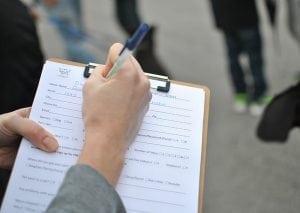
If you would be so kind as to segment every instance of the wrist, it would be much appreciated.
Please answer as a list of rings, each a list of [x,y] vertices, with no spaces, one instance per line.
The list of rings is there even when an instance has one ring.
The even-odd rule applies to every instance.
[[[100,173],[114,186],[116,185],[122,170],[124,162],[126,148],[121,140],[112,135],[108,134],[104,134],[102,130],[101,133],[92,131],[87,131],[85,138],[85,143],[81,154],[78,161],[79,164],[85,164],[90,166],[96,170]]]

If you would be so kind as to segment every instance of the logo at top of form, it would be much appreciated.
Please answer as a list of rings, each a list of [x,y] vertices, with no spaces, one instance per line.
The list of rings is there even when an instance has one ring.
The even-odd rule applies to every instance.
[[[59,76],[65,78],[69,78],[69,75],[71,70],[70,70],[66,68],[59,67]]]

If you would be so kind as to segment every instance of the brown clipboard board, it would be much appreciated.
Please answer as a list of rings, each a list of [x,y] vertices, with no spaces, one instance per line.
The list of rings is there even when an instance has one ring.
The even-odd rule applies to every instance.
[[[210,90],[206,86],[194,84],[178,81],[171,81],[172,83],[186,86],[200,88],[204,90],[205,94],[204,112],[203,123],[202,142],[202,150],[201,159],[199,181],[199,198],[198,213],[203,213],[204,190],[205,168],[206,162],[206,150],[207,144],[208,124],[209,116],[210,96]]]
[[[207,141],[208,127],[209,114],[210,98],[210,91],[208,87],[201,85],[178,81],[171,80],[171,84],[176,84],[191,87],[200,88],[204,90],[205,95],[204,112],[203,122],[202,141],[202,148],[201,159],[199,181],[199,194],[198,201],[199,199],[198,208],[198,213],[203,213],[204,189],[205,174],[206,156]],[[82,67],[86,67],[88,65],[80,63],[66,60],[57,58],[50,58],[46,61],[50,61],[65,64]]]

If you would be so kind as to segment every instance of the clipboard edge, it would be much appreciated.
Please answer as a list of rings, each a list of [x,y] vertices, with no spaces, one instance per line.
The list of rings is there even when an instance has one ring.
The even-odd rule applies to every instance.
[[[201,155],[200,174],[199,183],[200,185],[198,197],[199,202],[198,207],[198,213],[202,213],[203,212],[204,190],[205,177],[206,155],[207,143],[208,127],[210,100],[210,90],[207,86],[185,82],[181,81],[171,80],[170,79],[171,83],[192,87],[203,89],[205,94],[204,113],[203,125],[202,140],[202,151]],[[76,66],[85,67],[86,65],[85,64],[72,61],[58,58],[50,58],[45,61],[48,61],[66,64]]]
[[[85,64],[81,63],[68,60],[57,58],[50,58],[45,61],[46,62],[48,61],[53,62],[60,63],[70,65],[82,67],[85,67]]]
[[[203,211],[204,193],[205,187],[204,189],[205,184],[205,180],[206,152],[207,146],[208,126],[209,117],[210,101],[210,89],[206,86],[198,84],[189,83],[180,81],[177,81],[171,80],[172,83],[191,87],[199,88],[204,90],[205,95],[204,112],[203,122],[202,143],[202,148],[201,159],[200,170],[199,187],[200,185],[199,192],[199,199],[198,197],[199,202],[198,209],[198,213],[202,213]]]

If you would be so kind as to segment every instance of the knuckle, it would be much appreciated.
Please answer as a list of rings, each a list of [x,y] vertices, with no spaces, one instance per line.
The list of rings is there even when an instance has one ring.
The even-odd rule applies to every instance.
[[[147,90],[150,90],[151,84],[149,79],[145,76],[144,80],[145,78],[145,86]]]
[[[152,99],[152,94],[153,93],[149,92],[149,98],[148,102],[150,102]]]
[[[146,92],[150,90],[150,86],[151,86],[149,79],[144,75],[141,80],[141,84],[144,91]]]

